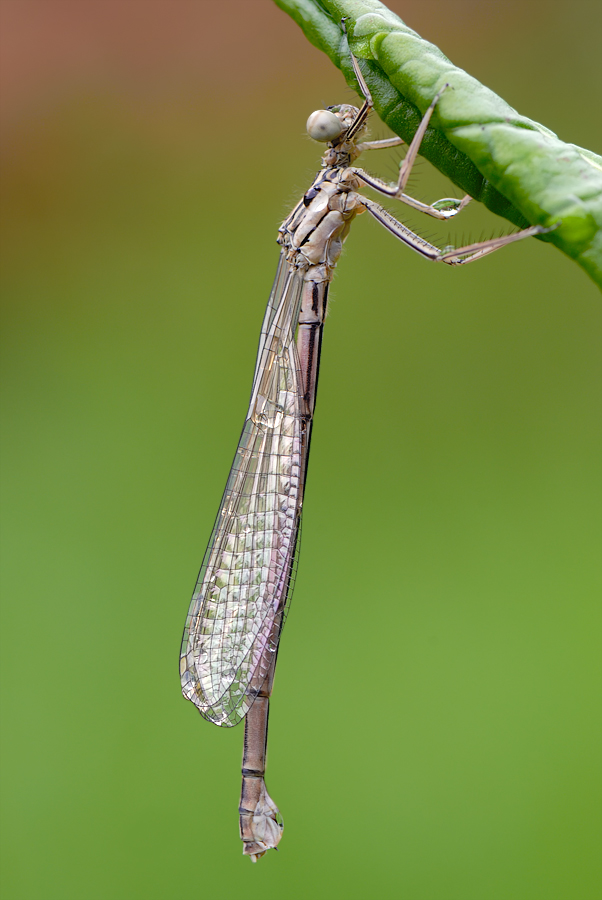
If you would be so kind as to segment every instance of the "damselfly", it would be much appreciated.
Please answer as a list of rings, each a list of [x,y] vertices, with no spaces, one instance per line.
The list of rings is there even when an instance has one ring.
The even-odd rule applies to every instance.
[[[380,205],[357,192],[364,185],[438,219],[452,218],[471,200],[442,199],[428,206],[403,193],[433,110],[446,84],[432,101],[409,147],[395,184],[389,184],[353,165],[361,152],[403,144],[400,138],[360,142],[373,101],[356,59],[351,58],[364,100],[360,109],[347,104],[313,112],[306,125],[310,137],[327,145],[319,175],[279,229],[280,260],[261,331],[250,403],[239,444],[192,599],[183,638],[180,670],[184,696],[194,703],[204,718],[220,726],[233,726],[246,716],[239,816],[243,852],[254,861],[281,841],[282,819],[265,786],[268,710],[281,631],[293,584],[328,289],[344,241],[355,216],[365,210],[404,243],[428,259],[455,266],[476,260],[511,242],[548,230],[536,225],[511,235],[443,251],[412,232]]]

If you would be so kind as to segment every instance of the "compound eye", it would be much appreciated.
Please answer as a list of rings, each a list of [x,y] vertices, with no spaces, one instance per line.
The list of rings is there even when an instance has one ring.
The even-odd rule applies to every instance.
[[[311,114],[307,121],[306,129],[310,137],[315,140],[321,142],[327,142],[332,141],[339,137],[344,129],[343,125],[338,117],[333,113],[327,110],[317,110]]]

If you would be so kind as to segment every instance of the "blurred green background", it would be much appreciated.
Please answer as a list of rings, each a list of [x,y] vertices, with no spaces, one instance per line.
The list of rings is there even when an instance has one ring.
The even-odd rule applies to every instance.
[[[2,632],[4,889],[5,900],[167,900],[178,897],[403,898],[410,900],[598,900],[600,831],[600,294],[577,266],[550,246],[531,239],[461,270],[429,265],[363,216],[353,228],[335,280],[325,340],[297,586],[282,643],[272,707],[268,785],[286,820],[282,849],[253,866],[241,856],[237,820],[242,730],[212,728],[181,698],[176,659],[188,603],[245,414],[260,323],[277,260],[276,229],[317,169],[320,150],[303,135],[307,114],[323,104],[354,101],[341,76],[269,0],[217,3],[173,0],[2,0],[4,305],[3,622]],[[571,141],[600,152],[599,97],[600,6],[593,2],[398,0],[389,4],[405,21],[514,106]],[[458,243],[509,230],[509,224],[476,207],[444,227],[400,209],[403,220],[426,236]],[[455,191],[423,161],[410,185],[414,194],[431,200]],[[374,170],[393,178],[399,155],[391,151],[369,161]],[[375,118],[373,137],[387,134]]]

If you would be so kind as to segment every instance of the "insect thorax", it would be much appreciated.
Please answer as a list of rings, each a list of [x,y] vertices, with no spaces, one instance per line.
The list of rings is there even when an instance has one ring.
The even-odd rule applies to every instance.
[[[353,170],[331,165],[320,172],[302,200],[284,222],[279,230],[279,243],[288,250],[289,259],[298,269],[319,265],[334,266],[339,257],[352,220],[358,212],[364,211],[360,195],[355,192],[358,182]]]

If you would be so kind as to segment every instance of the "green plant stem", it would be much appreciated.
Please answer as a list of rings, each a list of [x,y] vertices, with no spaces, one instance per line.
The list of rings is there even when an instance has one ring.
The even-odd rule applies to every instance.
[[[448,60],[438,48],[422,38],[378,0],[275,0],[300,26],[309,40],[341,69],[349,85],[358,90],[349,55],[349,45],[361,63],[362,71],[371,91],[376,112],[391,129],[409,144],[422,116],[436,94],[447,82],[453,89],[442,94],[419,152],[464,191],[520,228],[528,224],[559,225],[552,233],[539,237],[554,244],[574,260],[602,287],[602,159],[592,152],[564,142],[544,126],[518,114],[504,100]],[[345,16],[349,44],[339,24]]]

